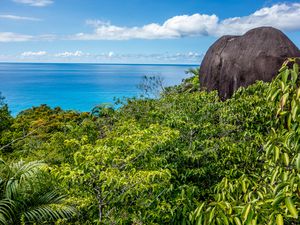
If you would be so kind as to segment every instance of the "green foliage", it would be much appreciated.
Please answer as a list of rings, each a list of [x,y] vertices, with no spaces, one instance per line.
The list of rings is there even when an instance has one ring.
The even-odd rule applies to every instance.
[[[98,105],[92,109],[92,110],[91,114],[98,117],[108,117],[112,115],[114,111],[114,109],[112,105],[112,104],[103,103],[103,104]]]
[[[191,76],[191,77],[184,79],[181,84],[178,85],[165,88],[163,93],[164,95],[168,94],[177,93],[190,93],[201,90],[200,89],[199,74],[199,68],[191,68],[186,71],[186,74],[190,74]]]
[[[153,124],[145,129],[141,128],[134,120],[120,124],[116,124],[114,128],[106,138],[99,140],[95,146],[87,145],[83,145],[79,151],[74,154],[74,165],[65,164],[61,167],[57,167],[53,172],[57,176],[72,187],[72,194],[77,198],[76,201],[81,203],[81,207],[85,207],[89,205],[89,219],[95,219],[90,222],[97,221],[107,224],[142,222],[148,217],[157,217],[157,213],[151,210],[159,210],[158,206],[162,204],[160,211],[165,211],[164,206],[164,200],[159,198],[163,193],[167,192],[170,185],[171,172],[168,168],[164,168],[165,159],[162,150],[167,145],[178,136],[178,132],[171,129],[162,127],[157,124]],[[86,198],[86,193],[90,193],[90,197]],[[84,215],[88,213],[82,209]]]
[[[1,96],[1,91],[0,93],[0,132],[2,132],[7,129],[11,125],[12,121],[12,118],[9,112],[7,104],[4,103],[4,98],[5,97]]]
[[[66,197],[62,195],[54,188],[54,184],[49,181],[49,177],[45,171],[47,168],[45,164],[37,161],[26,163],[20,161],[16,163],[7,164],[1,159],[0,176],[0,224],[6,225],[11,224],[15,225],[20,224],[32,224],[37,223],[39,224],[47,222],[54,222],[60,219],[68,219],[74,216],[75,208],[65,204]]]
[[[79,113],[72,111],[64,111],[58,107],[53,109],[45,105],[41,105],[41,106],[26,110],[22,112],[14,119],[14,123],[10,126],[9,146],[1,146],[4,152],[9,147],[14,150],[9,154],[2,155],[8,159],[16,157],[28,158],[30,160],[45,160],[45,162],[58,164],[66,161],[73,160],[72,154],[80,148],[71,140],[76,140],[85,139],[87,142],[94,143],[98,137],[101,129],[101,123],[95,123],[89,113]]]
[[[236,166],[224,177],[220,183],[215,186],[214,192],[209,199],[199,205],[194,212],[190,214],[190,220],[197,224],[294,224],[298,224],[299,220],[298,215],[300,208],[300,198],[299,194],[300,186],[300,172],[298,163],[300,159],[299,142],[299,113],[298,109],[299,103],[299,69],[295,59],[291,59],[284,63],[277,78],[269,85],[268,94],[266,101],[271,103],[276,112],[275,119],[269,122],[272,127],[263,147],[253,160],[256,166],[249,172],[245,171],[237,176],[237,170]],[[289,63],[292,63],[292,68],[288,67]],[[244,165],[249,169],[252,167]]]
[[[4,103],[4,98],[1,94],[1,91],[0,94],[0,146],[8,144],[10,135],[10,127],[12,124],[13,123],[13,119],[11,115],[10,114],[7,104]]]
[[[6,128],[6,137],[9,145],[2,145],[2,156],[9,161],[24,159],[27,161],[44,160],[50,165],[49,170],[55,178],[52,182],[62,189],[69,197],[68,202],[76,205],[79,213],[72,221],[57,220],[56,224],[224,224],[297,224],[299,207],[299,171],[300,165],[299,142],[299,107],[300,85],[298,67],[293,60],[284,65],[278,77],[271,83],[258,82],[246,88],[241,88],[227,101],[220,101],[217,92],[199,91],[199,69],[188,70],[193,76],[183,81],[179,86],[166,88],[156,99],[146,98],[156,94],[162,83],[155,78],[149,78],[143,83],[144,97],[129,99],[116,111],[109,105],[100,105],[94,108],[91,113],[81,113],[54,108],[43,105],[21,112]],[[43,178],[38,184],[48,184]]]

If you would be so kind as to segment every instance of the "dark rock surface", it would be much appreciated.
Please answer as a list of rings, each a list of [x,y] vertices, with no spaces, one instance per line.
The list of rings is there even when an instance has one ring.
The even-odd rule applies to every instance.
[[[208,50],[201,64],[199,73],[200,75],[200,84],[202,89],[204,88],[209,91],[214,90],[218,90],[221,98],[226,99],[232,96],[233,92],[241,86],[247,86],[254,83],[256,80],[271,81],[274,76],[276,76],[279,69],[286,58],[291,57],[300,56],[300,51],[292,42],[288,37],[279,30],[271,27],[259,27],[251,30],[241,36],[224,36],[217,40]]]

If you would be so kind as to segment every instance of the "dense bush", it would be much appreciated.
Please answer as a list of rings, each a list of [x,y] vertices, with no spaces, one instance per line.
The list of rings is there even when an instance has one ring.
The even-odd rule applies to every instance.
[[[8,145],[1,145],[2,157],[9,161],[24,160],[28,161],[43,160],[49,164],[49,175],[68,196],[68,202],[76,205],[79,214],[71,221],[56,221],[60,224],[222,224],[297,224],[300,205],[299,194],[299,120],[299,73],[297,64],[291,62],[284,65],[278,77],[271,83],[258,82],[246,88],[240,88],[231,99],[221,102],[216,92],[199,91],[197,70],[191,70],[195,75],[177,86],[164,89],[159,98],[153,99],[145,98],[129,99],[116,111],[111,106],[99,105],[90,113],[81,113],[70,111],[64,111],[59,108],[52,109],[44,105],[24,111],[11,121],[5,134]],[[147,90],[153,90],[150,86],[155,80],[145,83]]]
[[[213,194],[194,211],[191,215],[191,219],[198,224],[273,224],[281,225],[282,224],[299,224],[298,212],[300,208],[300,166],[299,131],[300,113],[298,109],[300,101],[300,85],[298,64],[295,63],[295,59],[291,59],[284,64],[277,78],[269,85],[268,92],[268,97],[265,101],[271,102],[276,110],[276,116],[274,112],[274,119],[270,121],[272,127],[261,149],[252,161],[255,166],[251,170],[240,173],[241,170],[236,167],[232,168],[219,184],[215,185]],[[248,170],[252,167],[244,165]],[[293,63],[290,69],[288,63]]]
[[[8,106],[9,105],[5,104],[4,98],[1,94],[1,91],[0,94],[0,146],[3,146],[8,144],[10,138],[10,128],[13,122],[13,119],[9,111]],[[6,149],[9,150],[9,148]]]

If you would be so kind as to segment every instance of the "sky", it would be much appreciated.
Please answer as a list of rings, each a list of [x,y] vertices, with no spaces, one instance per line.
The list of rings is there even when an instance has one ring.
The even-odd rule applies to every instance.
[[[149,63],[172,64],[199,64],[208,48],[222,35],[242,35],[250,29],[261,26],[272,26],[281,30],[299,47],[300,43],[300,1],[251,0],[103,0],[0,0],[0,62],[71,62],[94,63]]]

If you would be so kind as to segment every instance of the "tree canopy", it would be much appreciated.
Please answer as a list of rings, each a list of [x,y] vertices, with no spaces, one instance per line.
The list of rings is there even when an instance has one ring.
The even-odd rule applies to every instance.
[[[1,187],[0,220],[8,222],[9,214],[15,223],[33,224],[48,221],[58,224],[230,224],[299,224],[300,196],[300,146],[299,142],[300,102],[300,80],[297,59],[291,59],[284,64],[276,78],[270,84],[259,81],[246,88],[241,88],[229,99],[225,101],[220,100],[216,91],[212,92],[200,91],[197,70],[190,70],[194,75],[177,86],[165,88],[158,98],[127,98],[120,108],[115,109],[110,105],[99,105],[90,112],[65,111],[58,107],[54,108],[44,105],[25,110],[14,118],[9,115],[7,105],[1,104],[6,120],[1,120],[0,127],[1,139],[0,154],[6,163],[0,167]],[[25,171],[26,176],[18,175],[12,184],[19,184],[15,192],[20,194],[7,195],[7,185],[16,172],[7,173],[8,168],[18,168]],[[41,197],[47,207],[49,203],[50,208],[38,210]],[[146,82],[147,89],[152,91],[151,82],[158,86],[154,78]],[[32,168],[31,172],[26,173],[26,168]],[[37,211],[31,212],[32,207],[37,207]],[[7,196],[12,196],[9,201]]]

